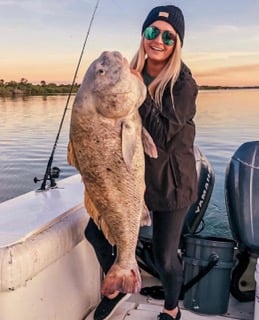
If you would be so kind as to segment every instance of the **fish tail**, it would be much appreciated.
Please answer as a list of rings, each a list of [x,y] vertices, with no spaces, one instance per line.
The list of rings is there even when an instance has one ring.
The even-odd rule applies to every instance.
[[[115,263],[108,272],[102,283],[101,292],[103,295],[107,296],[117,291],[124,293],[136,293],[140,291],[141,287],[141,278],[139,270],[137,263],[132,267],[126,269],[121,267]]]

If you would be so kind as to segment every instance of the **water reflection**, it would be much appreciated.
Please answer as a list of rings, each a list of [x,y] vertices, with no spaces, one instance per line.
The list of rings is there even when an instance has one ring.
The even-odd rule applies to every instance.
[[[64,109],[66,101],[66,97],[62,96],[55,96],[51,97],[33,97],[10,99],[6,99],[0,102],[0,128],[1,133],[0,146],[1,151],[0,158],[0,169],[1,173],[0,180],[0,200],[1,202],[37,188],[33,181],[34,176],[43,177],[50,154],[55,141],[58,129]],[[66,163],[66,153],[70,116],[70,110],[68,110],[59,139],[54,159],[53,165],[60,167],[62,179],[77,172]]]
[[[7,98],[0,100],[0,182],[0,202],[40,187],[39,182],[36,186],[32,180],[36,175],[39,179],[44,176],[47,164],[57,133],[67,100],[67,96],[50,96],[46,97],[19,97],[13,99]],[[197,104],[197,114],[195,119],[197,128],[196,143],[212,164],[216,174],[215,184],[208,210],[205,216],[206,227],[205,233],[230,236],[224,198],[224,183],[226,167],[231,157],[237,148],[246,141],[259,140],[258,131],[259,107],[259,90],[224,90],[220,91],[203,91],[199,93]],[[54,158],[53,166],[58,166],[61,170],[61,179],[76,173],[75,169],[67,165],[66,158],[66,151],[69,131],[70,113],[70,108],[68,108]],[[74,101],[72,97],[70,104]]]
[[[196,122],[197,128],[196,143],[201,149],[212,164],[215,170],[215,184],[210,203],[205,216],[206,229],[204,234],[219,234],[223,236],[230,236],[230,231],[228,227],[228,221],[226,213],[224,188],[225,174],[226,168],[233,154],[240,145],[248,141],[259,140],[258,129],[259,107],[259,90],[223,90],[221,91],[204,91],[199,93],[197,104],[197,111]]]

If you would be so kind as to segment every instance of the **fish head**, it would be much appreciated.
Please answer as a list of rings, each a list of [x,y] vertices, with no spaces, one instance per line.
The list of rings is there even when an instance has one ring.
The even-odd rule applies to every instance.
[[[131,73],[128,61],[119,51],[105,51],[91,64],[87,71],[81,87],[86,89],[91,97],[95,110],[99,113],[108,118],[122,118],[135,111],[136,111],[143,102],[146,96],[146,87],[144,83],[133,74]]]

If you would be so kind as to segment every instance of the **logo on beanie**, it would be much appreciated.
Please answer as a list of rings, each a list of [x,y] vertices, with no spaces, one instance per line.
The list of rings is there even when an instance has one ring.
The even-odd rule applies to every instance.
[[[168,18],[169,17],[169,13],[167,12],[159,12],[158,16]]]

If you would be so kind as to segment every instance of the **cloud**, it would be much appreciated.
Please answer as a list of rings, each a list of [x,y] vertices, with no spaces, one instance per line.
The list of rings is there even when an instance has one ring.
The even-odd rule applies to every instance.
[[[259,35],[259,25],[258,20],[252,24],[241,25],[209,25],[202,27],[197,28],[189,31],[187,35],[188,39],[187,44],[190,48],[195,47],[197,42],[198,44],[201,40],[205,44],[212,48],[220,46],[222,47],[237,46],[243,46],[247,45],[259,48],[258,47],[258,43]]]
[[[0,6],[7,7],[13,7],[14,12],[17,12],[18,9],[22,10],[23,12],[29,14],[27,13],[41,14],[39,15],[49,14],[53,15],[55,14],[59,14],[59,15],[64,12],[64,9],[71,4],[72,4],[72,0],[62,0],[62,11],[60,8],[61,4],[60,1],[56,0],[51,0],[53,1],[47,0],[9,0],[11,1],[4,0],[0,0]]]
[[[33,5],[39,1],[37,0],[8,0],[0,0],[0,6],[20,6],[20,7],[24,6]]]
[[[239,86],[252,86],[259,85],[259,63],[257,64],[240,65],[234,66],[213,68],[201,71],[199,70],[193,70],[194,75],[200,85],[216,85]]]
[[[258,57],[259,55],[257,51],[225,51],[217,52],[202,51],[198,52],[193,52],[184,54],[185,60],[188,60],[188,62],[194,64],[203,62],[202,63],[206,66],[211,63],[216,64],[220,62],[221,63],[225,62],[226,63],[232,64],[232,65],[237,63],[237,61],[244,63],[247,61],[251,60],[255,61],[259,61]]]
[[[241,28],[239,26],[233,25],[217,25],[213,27],[212,28],[212,32],[215,33],[219,34],[234,33],[240,32]]]
[[[11,6],[17,3],[18,3],[18,1],[12,0],[0,0],[0,6],[4,6],[11,5]]]
[[[216,68],[205,71],[201,71],[196,73],[197,75],[202,76],[207,75],[205,76],[212,75],[218,75],[227,74],[232,73],[230,74],[236,73],[245,72],[248,74],[252,72],[259,72],[259,63],[257,64],[252,64],[235,66],[225,67]],[[259,82],[259,77],[258,80]]]

